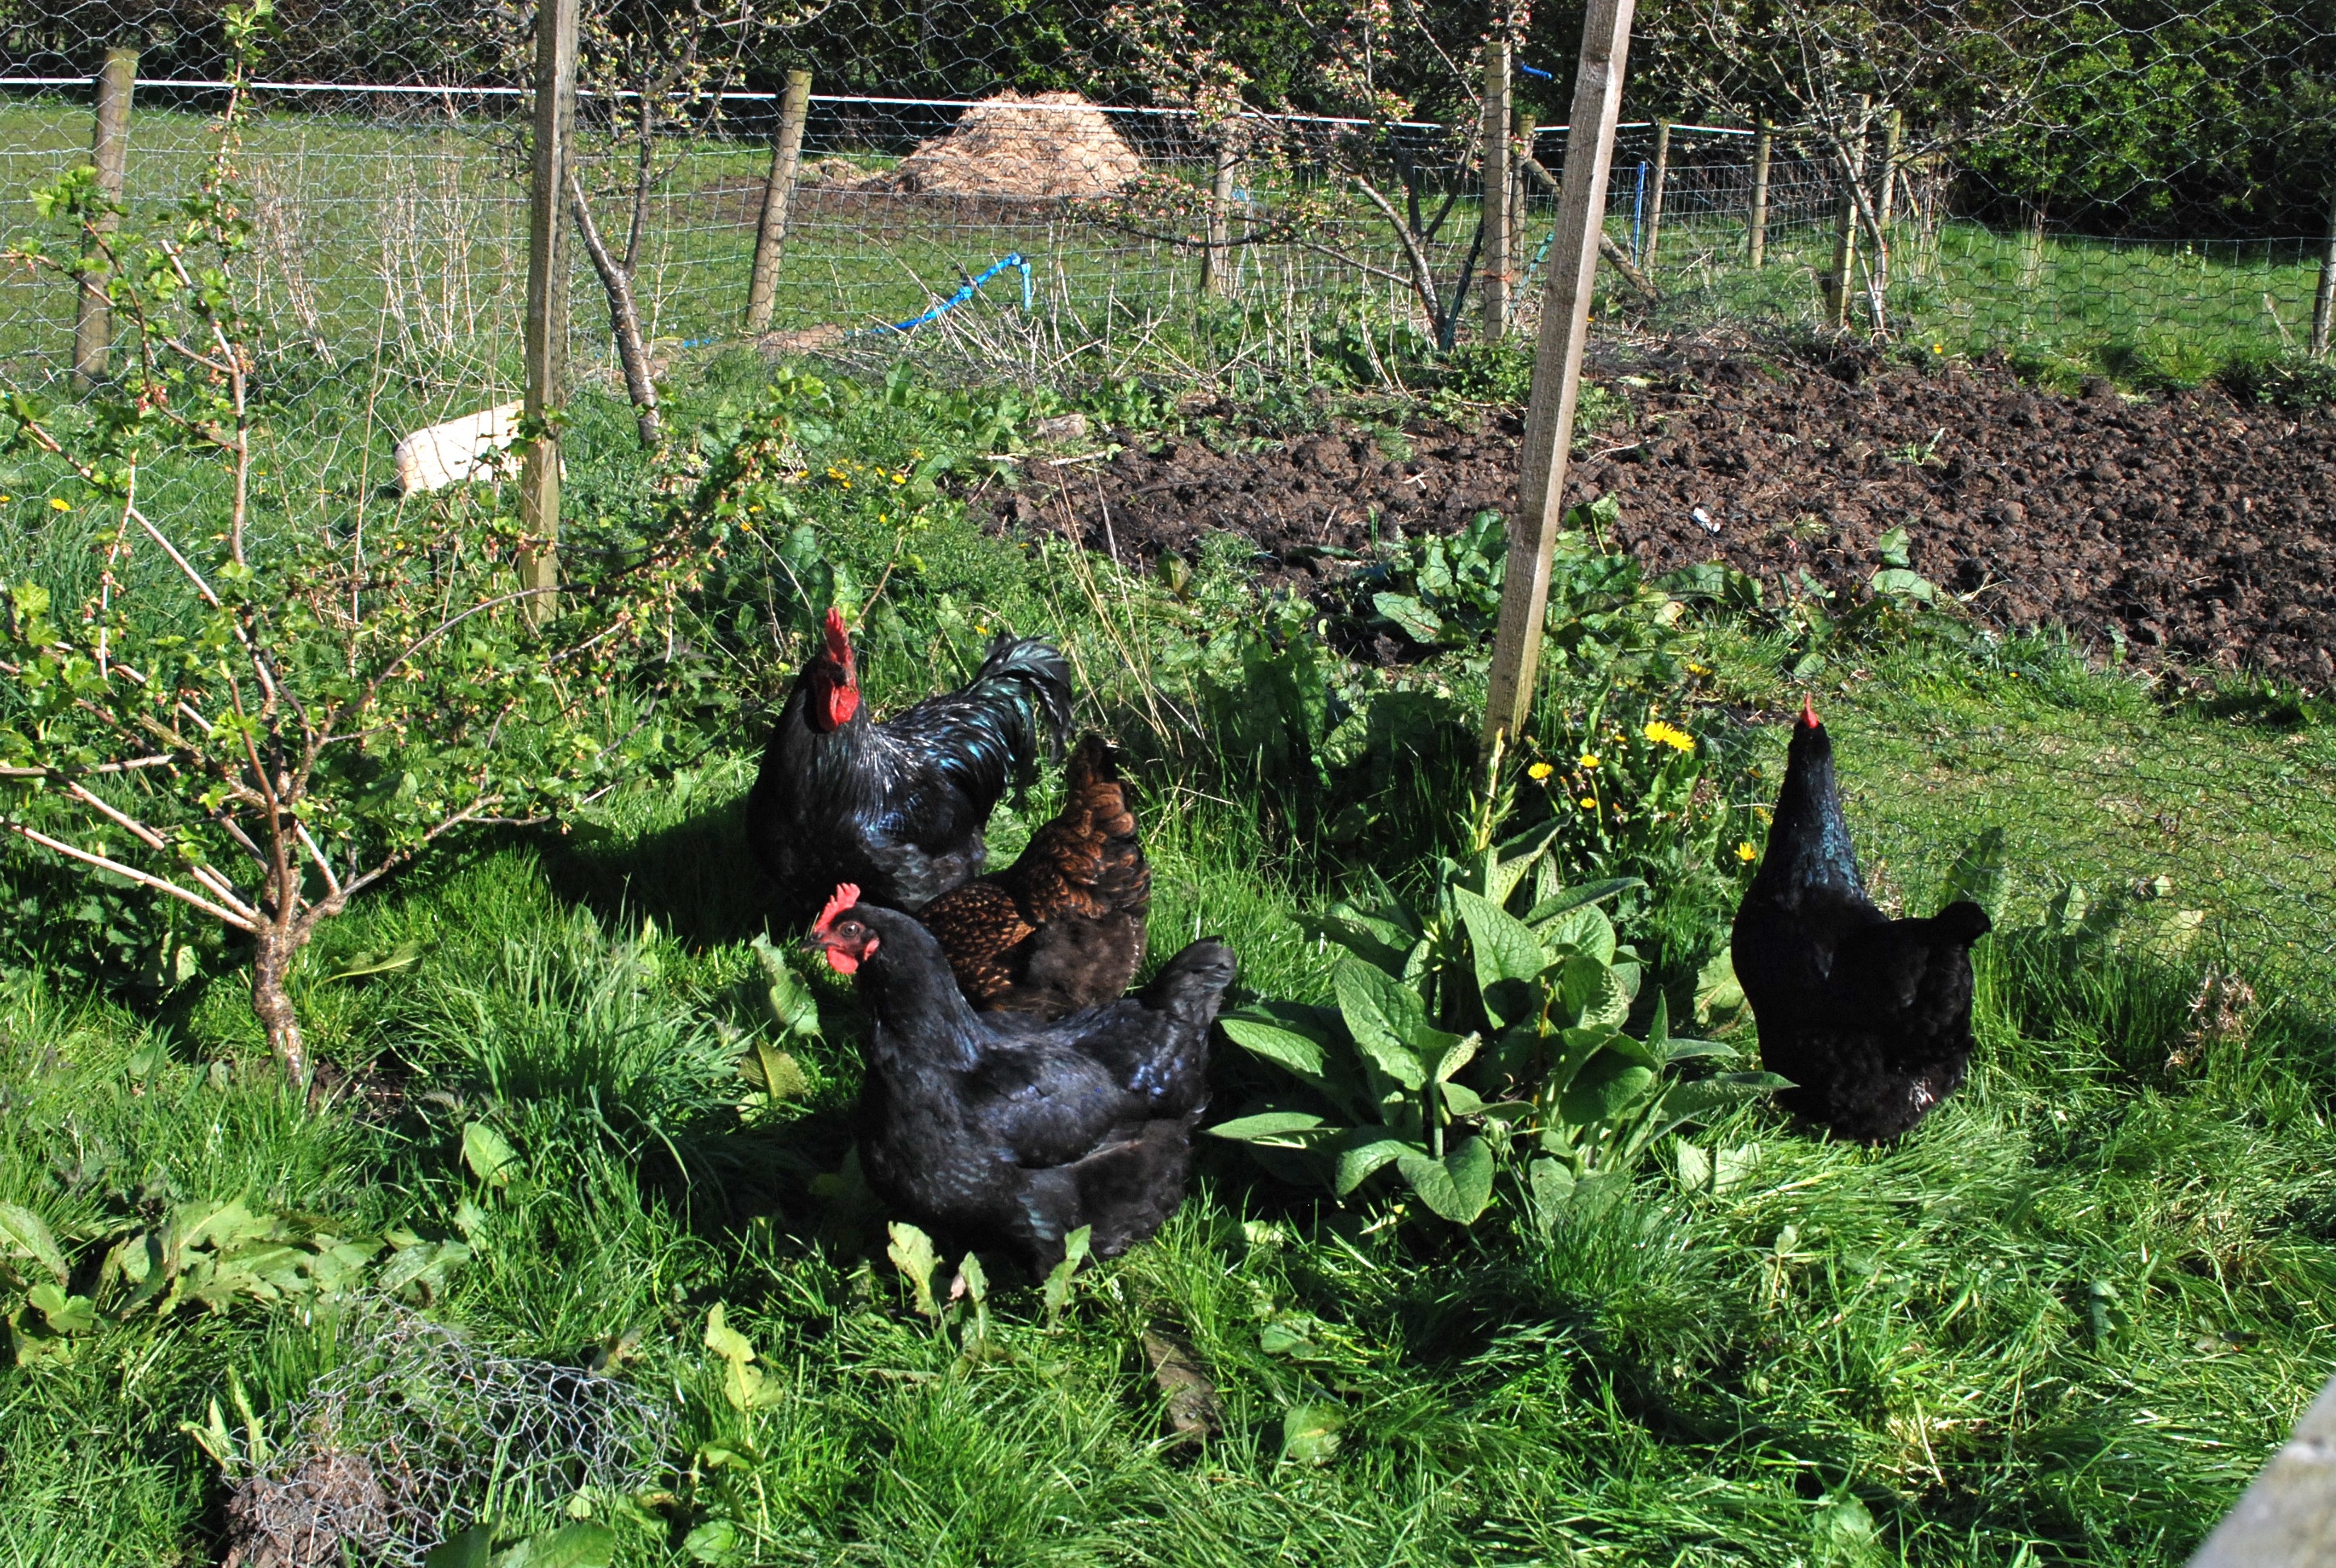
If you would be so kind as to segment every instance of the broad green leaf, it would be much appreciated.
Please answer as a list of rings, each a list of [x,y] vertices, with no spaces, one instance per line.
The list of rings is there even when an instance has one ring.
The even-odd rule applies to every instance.
[[[49,1328],[57,1334],[77,1334],[90,1332],[95,1326],[94,1306],[88,1297],[69,1295],[58,1284],[45,1281],[34,1287],[27,1294],[27,1302],[41,1312]]]
[[[61,1286],[69,1281],[69,1265],[44,1220],[32,1210],[13,1203],[0,1203],[0,1257],[25,1258],[36,1263]]]
[[[1560,1111],[1568,1122],[1578,1125],[1615,1119],[1638,1107],[1654,1088],[1658,1077],[1654,1070],[1609,1051],[1601,1053],[1578,1074],[1560,1098]]]
[[[742,1333],[726,1324],[726,1306],[718,1300],[710,1308],[704,1337],[705,1346],[727,1361],[749,1364],[755,1359],[756,1353],[750,1340]]]
[[[1740,1054],[1736,1047],[1723,1042],[1672,1036],[1665,1044],[1661,1060],[1667,1063],[1699,1058],[1732,1059]]]
[[[1485,886],[1481,890],[1484,899],[1504,910],[1519,882],[1540,864],[1555,841],[1562,824],[1555,821],[1517,835],[1494,850]]]
[[[1624,891],[1647,886],[1642,878],[1622,877],[1559,890],[1540,901],[1525,918],[1528,924],[1539,929],[1546,922],[1581,908],[1602,902]]]
[[[1286,1462],[1314,1466],[1323,1465],[1335,1456],[1338,1446],[1338,1429],[1343,1425],[1343,1414],[1335,1406],[1316,1402],[1295,1405],[1285,1409],[1281,1422],[1282,1442],[1281,1458]]]
[[[1480,996],[1488,1017],[1497,1027],[1527,1017],[1539,1004],[1537,979],[1551,958],[1533,930],[1492,901],[1464,889],[1454,890],[1455,904],[1468,931]]]
[[[1473,1223],[1491,1201],[1494,1163],[1490,1146],[1481,1136],[1471,1136],[1447,1152],[1440,1161],[1423,1151],[1406,1148],[1397,1157],[1397,1169],[1426,1205],[1439,1216],[1461,1224]]]
[[[1629,1014],[1629,998],[1607,962],[1586,951],[1577,951],[1563,961],[1558,990],[1562,1016],[1581,1025],[1619,1028]]]
[[[891,1242],[886,1254],[910,1284],[916,1310],[929,1319],[937,1319],[940,1312],[933,1292],[933,1277],[939,1262],[931,1238],[913,1224],[895,1221],[888,1226]]]
[[[1433,1057],[1430,1071],[1431,1081],[1442,1086],[1475,1057],[1481,1044],[1481,1037],[1473,1033],[1465,1037],[1454,1037],[1440,1031],[1432,1031],[1436,1041],[1444,1042],[1438,1054]]]
[[[1596,959],[1602,964],[1611,964],[1615,956],[1616,938],[1611,920],[1597,906],[1586,904],[1533,926],[1543,943],[1552,950],[1569,949]]]
[[[717,1516],[706,1520],[691,1529],[682,1543],[683,1551],[696,1561],[715,1565],[725,1564],[739,1557],[741,1544],[736,1525],[729,1519]]]
[[[1325,1060],[1323,1042],[1289,1027],[1283,1021],[1260,1018],[1253,1008],[1221,1013],[1218,1022],[1227,1037],[1245,1049],[1310,1082],[1319,1082],[1324,1076]]]
[[[1341,1013],[1357,1045],[1387,1077],[1406,1089],[1416,1091],[1426,1083],[1426,1069],[1411,1041],[1428,1029],[1420,996],[1390,975],[1351,956],[1340,962],[1334,973],[1334,988]]]
[[[1319,1143],[1324,1137],[1345,1130],[1327,1123],[1324,1117],[1309,1113],[1275,1111],[1240,1117],[1203,1129],[1211,1135],[1233,1141],[1267,1144],[1280,1147],[1305,1148]]]
[[[764,934],[758,932],[751,948],[765,979],[765,998],[778,1027],[788,1034],[815,1036],[821,1032],[815,995]]]
[[[790,1054],[774,1048],[766,1041],[758,1039],[754,1042],[752,1057],[755,1072],[768,1098],[774,1103],[797,1097],[809,1093],[809,1081],[795,1058]]]
[[[1904,599],[1925,603],[1935,602],[1939,591],[1934,584],[1916,571],[1903,568],[1884,568],[1874,572],[1869,582],[1874,594],[1886,598]]]
[[[1675,1143],[1675,1157],[1679,1180],[1682,1188],[1689,1193],[1707,1193],[1712,1190],[1713,1159],[1711,1153],[1682,1137]]]
[[[464,1161],[475,1176],[491,1186],[506,1187],[518,1157],[507,1140],[492,1127],[480,1121],[465,1124],[462,1134],[462,1151]]]
[[[1379,614],[1394,623],[1413,641],[1425,645],[1433,645],[1439,641],[1443,629],[1442,621],[1416,598],[1381,591],[1373,597],[1373,605]]]
[[[492,1532],[489,1525],[479,1523],[440,1543],[423,1558],[423,1568],[489,1568],[492,1556]]]
[[[1724,947],[1698,970],[1693,1006],[1694,1017],[1698,1024],[1708,1025],[1716,1018],[1726,1018],[1744,1008],[1744,994],[1734,972],[1731,950]]]
[[[1559,1159],[1542,1157],[1533,1160],[1529,1167],[1529,1183],[1537,1226],[1545,1235],[1552,1229],[1560,1210],[1571,1197],[1577,1182],[1571,1167]]]
[[[1464,1116],[1478,1115],[1484,1109],[1484,1102],[1474,1090],[1462,1084],[1444,1080],[1440,1085],[1439,1092],[1445,1106],[1454,1116]]]
[[[1947,873],[1947,901],[1966,900],[1979,905],[1993,920],[2000,919],[2007,871],[2004,830],[2000,826],[1990,826],[1978,834],[1960,853]]]
[[[493,1568],[608,1568],[614,1557],[616,1535],[608,1525],[593,1520],[579,1520],[528,1539],[493,1558]]]
[[[1351,1193],[1374,1174],[1414,1148],[1405,1141],[1370,1129],[1357,1129],[1348,1136],[1364,1140],[1342,1150],[1338,1155],[1333,1185],[1334,1195],[1343,1199]]]
[[[1057,1323],[1067,1302],[1076,1272],[1091,1252],[1091,1226],[1080,1226],[1065,1237],[1065,1258],[1049,1271],[1042,1286],[1042,1299],[1048,1326],[1053,1327]]]

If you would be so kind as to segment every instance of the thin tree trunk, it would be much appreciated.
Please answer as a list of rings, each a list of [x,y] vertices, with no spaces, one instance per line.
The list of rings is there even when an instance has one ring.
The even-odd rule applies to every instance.
[[[293,963],[308,933],[299,926],[263,925],[256,935],[252,998],[253,1011],[266,1032],[268,1043],[289,1081],[304,1093],[310,1081],[311,1065],[286,984]]]
[[[571,205],[585,247],[607,294],[618,354],[630,400],[636,408],[638,440],[645,450],[655,451],[662,443],[662,429],[655,387],[642,337],[629,276],[616,263],[600,239],[579,180],[571,170],[569,187]]]
[[[649,191],[651,187],[655,106],[653,94],[645,83],[640,96],[637,163],[628,231],[622,269],[628,283],[637,276],[638,263],[645,242]]]

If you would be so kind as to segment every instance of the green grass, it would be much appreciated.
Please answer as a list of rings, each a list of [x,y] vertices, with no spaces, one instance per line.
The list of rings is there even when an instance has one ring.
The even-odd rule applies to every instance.
[[[691,765],[608,800],[569,833],[477,838],[330,922],[299,967],[295,995],[318,1055],[389,1090],[304,1116],[283,1099],[228,952],[164,995],[91,958],[68,884],[12,855],[0,1010],[0,1198],[44,1215],[91,1290],[112,1240],[182,1202],[243,1194],[256,1207],[472,1248],[426,1305],[494,1348],[568,1361],[639,1330],[621,1373],[679,1415],[647,1517],[620,1516],[624,1563],[685,1563],[688,1530],[726,1521],[741,1563],[2142,1564],[2173,1561],[2201,1538],[2336,1364],[2336,1150],[2323,1112],[2336,1084],[2323,921],[2336,862],[2336,745],[2312,709],[2244,694],[2181,705],[2044,641],[1996,642],[1922,627],[1831,666],[1815,692],[1841,747],[1852,822],[1876,886],[1926,910],[1953,854],[1981,827],[2005,828],[2015,870],[2003,933],[1980,948],[1979,1057],[1970,1086],[1901,1146],[1872,1152],[1817,1141],[1757,1105],[1693,1137],[1748,1154],[1727,1192],[1685,1191],[1668,1144],[1637,1182],[1540,1232],[1507,1201],[1467,1235],[1377,1202],[1319,1209],[1212,1145],[1196,1193],[1160,1240],[1087,1278],[1056,1329],[1027,1286],[1000,1279],[983,1349],[917,1319],[861,1215],[820,1182],[842,1164],[858,1076],[849,990],[822,976],[823,1040],[793,1042],[806,1089],[772,1107],[740,1068],[746,1041],[771,1028],[749,943],[761,916],[737,833],[757,721],[742,711]],[[1202,931],[1224,935],[1261,993],[1320,997],[1326,960],[1294,917],[1368,872],[1406,872],[1387,843],[1314,844],[1306,784],[1227,756],[1205,693],[1219,642],[1261,618],[1238,549],[1211,552],[1181,596],[1046,545],[983,537],[936,494],[815,481],[796,492],[835,565],[862,589],[891,560],[891,609],[870,621],[865,669],[881,708],[962,668],[997,622],[1060,637],[1082,674],[1082,720],[1112,729],[1137,756],[1156,881],[1155,959]],[[66,1564],[215,1561],[221,1483],[181,1431],[237,1378],[274,1421],[341,1352],[324,1313],[293,1302],[116,1319],[110,1309],[68,1354],[0,1368],[0,1561]],[[2206,920],[2188,950],[2074,949],[2028,932],[2063,876],[2103,890],[2160,875]],[[1747,810],[1772,786],[1781,730],[1735,731],[1717,700],[1776,704],[1783,645],[1759,625],[1698,632],[1713,673],[1687,722],[1768,773],[1744,784]],[[888,466],[968,437],[955,395],[911,387],[837,404],[810,458]],[[1219,1384],[1227,1429],[1201,1455],[1167,1445],[1141,1334],[1180,1329]],[[575,428],[570,492],[588,512],[641,503],[621,408],[588,402]],[[704,1329],[715,1303],[753,1339],[776,1398],[750,1414],[728,1403]],[[2207,965],[2238,968],[2263,998],[2241,1032],[2197,1037],[2191,1006]],[[464,1163],[463,1128],[495,1126],[520,1155],[499,1186]],[[76,536],[21,526],[6,570],[75,560]],[[1051,780],[998,822],[1001,859],[1049,809]],[[744,383],[681,399],[682,427],[712,420]],[[739,665],[742,687],[782,678],[784,646]],[[1434,799],[1406,803],[1408,833],[1434,822]],[[340,978],[410,947],[406,967]],[[1382,787],[1426,792],[1418,767]]]
[[[1082,375],[1211,376],[1225,366],[1311,371],[1319,345],[1356,318],[1412,320],[1418,312],[1402,287],[1308,248],[1239,247],[1232,301],[1201,297],[1195,255],[1106,225],[811,191],[799,201],[774,300],[775,328],[861,327],[910,319],[1011,251],[1031,261],[1034,313],[1020,312],[1020,276],[1008,272],[928,336],[946,338],[988,374],[1052,385],[1073,365]],[[239,156],[257,193],[255,248],[261,308],[284,344],[316,347],[343,379],[383,363],[440,418],[516,394],[525,288],[526,197],[507,146],[511,129],[480,115],[441,126],[393,127],[279,110],[249,123]],[[2128,385],[2192,385],[2238,363],[2292,354],[2307,333],[2317,270],[2307,242],[2135,242],[2050,236],[2039,242],[1951,220],[1926,249],[1902,231],[1891,297],[1900,338],[1956,355],[2010,350],[2031,371],[2067,377],[2106,373]],[[752,143],[707,139],[670,143],[637,281],[645,332],[677,342],[729,339],[740,332],[765,152]],[[1599,311],[1687,328],[1718,322],[1812,328],[1820,321],[1815,277],[1831,266],[1832,227],[1779,188],[1765,268],[1747,268],[1743,214],[1691,208],[1685,188],[1666,224],[1655,273],[1667,298],[1650,313],[1612,284]],[[50,97],[0,102],[0,244],[39,232],[27,192],[87,156],[84,108]],[[137,115],[126,184],[133,209],[192,190],[208,153],[204,117],[157,107]],[[70,289],[15,270],[0,275],[0,363],[55,368],[66,358],[72,328]],[[604,307],[579,247],[573,247],[571,351],[585,374],[615,381]],[[1322,238],[1385,272],[1406,268],[1389,236],[1358,203]],[[1463,200],[1431,248],[1442,278],[1457,268],[1475,218]],[[1617,181],[1609,229],[1630,243],[1631,190]],[[1523,221],[1528,258],[1550,218],[1539,197]],[[620,200],[601,200],[602,228],[618,232]]]

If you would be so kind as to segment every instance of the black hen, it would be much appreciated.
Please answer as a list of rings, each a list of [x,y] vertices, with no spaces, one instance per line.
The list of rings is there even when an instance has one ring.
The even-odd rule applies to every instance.
[[[1786,1108],[1850,1138],[1871,1142],[1893,1137],[1913,1127],[1964,1081],[1972,1044],[1971,946],[1991,928],[1988,915],[1975,902],[1953,901],[1932,919],[1889,920],[1866,896],[1839,799],[1831,744],[1811,705],[1805,701],[1761,866],[1735,918],[1731,950],[1736,974],[1757,1022],[1763,1064],[1798,1086],[1778,1096]]]
[[[1088,1225],[1093,1255],[1110,1258],[1153,1232],[1181,1203],[1189,1164],[1191,1131],[1204,1107],[1208,1033],[1237,967],[1229,949],[1211,940],[1183,949],[1139,995],[1042,1023],[1017,1014],[977,1014],[962,994],[936,937],[908,914],[860,903],[856,888],[837,889],[808,940],[839,972],[853,974],[869,1018],[861,1115],[861,1164],[872,1190],[900,1213],[952,1245],[1008,1250],[1037,1272],[1061,1261],[1067,1235]]]
[[[779,889],[782,919],[806,920],[839,881],[854,881],[884,905],[914,911],[979,873],[986,854],[982,829],[1010,781],[1034,760],[1043,738],[1057,743],[1070,716],[1070,671],[1061,654],[1046,642],[999,634],[973,679],[961,690],[928,697],[879,725],[869,717],[857,681],[853,652],[839,614],[829,610],[824,649],[804,667],[768,741],[745,810],[749,844]]]

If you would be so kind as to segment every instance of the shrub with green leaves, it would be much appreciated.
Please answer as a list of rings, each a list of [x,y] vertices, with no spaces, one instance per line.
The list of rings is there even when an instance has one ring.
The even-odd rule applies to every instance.
[[[6,832],[83,870],[181,902],[252,941],[252,1007],[288,1077],[305,1084],[310,1066],[286,980],[317,924],[466,824],[554,820],[655,751],[661,734],[640,701],[662,672],[678,605],[705,579],[712,557],[706,539],[679,507],[622,536],[571,533],[557,593],[529,576],[553,544],[465,491],[384,506],[363,495],[306,495],[317,515],[296,523],[266,349],[247,314],[250,198],[235,184],[236,96],[201,187],[152,226],[114,228],[126,215],[79,169],[42,192],[70,243],[12,251],[9,261],[64,277],[97,272],[122,333],[123,367],[82,407],[50,408],[15,390],[0,415],[0,445],[77,483],[91,570],[67,549],[0,586],[0,767]],[[213,470],[219,505],[170,504],[157,471]]]
[[[1496,843],[1494,831],[1511,800],[1508,794],[1477,802],[1466,860],[1439,859],[1428,896],[1417,908],[1392,897],[1368,909],[1340,901],[1309,924],[1343,952],[1333,972],[1335,1007],[1267,1000],[1222,1016],[1226,1037],[1299,1080],[1298,1093],[1262,1099],[1211,1132],[1251,1145],[1271,1172],[1347,1198],[1390,1166],[1430,1212],[1457,1223],[1472,1223],[1491,1203],[1501,1154],[1524,1158],[1527,1182],[1542,1214],[1582,1179],[1628,1170],[1663,1133],[1782,1081],[1764,1073],[1728,1073],[1688,1082],[1671,1071],[1683,1060],[1732,1057],[1724,1044],[1670,1037],[1666,1001],[1658,996],[1643,1039],[1625,1032],[1641,981],[1641,964],[1600,906],[1640,883],[1621,878],[1567,889],[1559,882],[1552,823]]]

